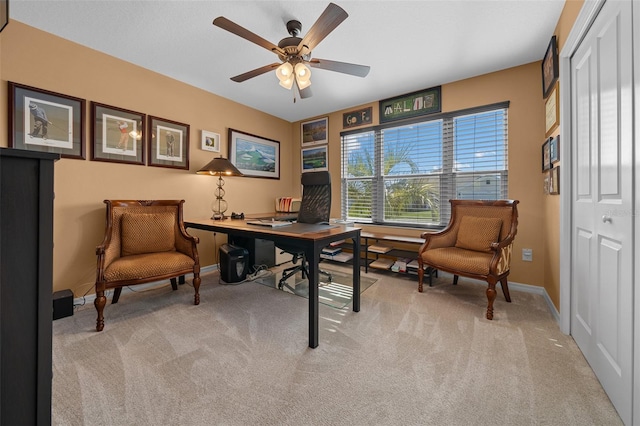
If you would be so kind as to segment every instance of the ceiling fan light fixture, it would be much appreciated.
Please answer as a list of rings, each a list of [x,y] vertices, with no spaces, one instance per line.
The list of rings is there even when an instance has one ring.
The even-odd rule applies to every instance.
[[[295,77],[291,76],[288,78],[280,80],[279,84],[283,87],[289,90],[291,90],[292,86],[293,86],[294,78]]]
[[[300,62],[296,64],[295,69],[296,79],[297,77],[298,82],[302,81],[306,81],[310,80],[311,74],[311,72],[309,68],[301,62]]]
[[[279,66],[276,70],[276,74],[278,78],[282,83],[283,81],[291,78],[294,70],[292,65],[288,62],[285,62]]]
[[[301,91],[302,90],[310,86],[311,85],[311,81],[309,79],[305,80],[303,80],[298,78],[296,79],[297,81],[298,87]]]

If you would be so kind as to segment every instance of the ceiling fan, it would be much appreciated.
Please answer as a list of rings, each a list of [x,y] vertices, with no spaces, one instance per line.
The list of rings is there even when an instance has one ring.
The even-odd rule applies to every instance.
[[[277,54],[282,63],[273,63],[230,78],[236,82],[242,82],[275,69],[281,86],[290,90],[295,83],[302,99],[311,97],[310,81],[311,71],[307,66],[361,77],[365,77],[369,73],[370,67],[361,65],[315,58],[311,58],[311,51],[340,24],[349,16],[341,7],[331,2],[303,38],[299,37],[303,24],[296,20],[287,21],[286,27],[290,37],[283,38],[277,46],[252,32],[222,16],[214,19],[213,24]]]

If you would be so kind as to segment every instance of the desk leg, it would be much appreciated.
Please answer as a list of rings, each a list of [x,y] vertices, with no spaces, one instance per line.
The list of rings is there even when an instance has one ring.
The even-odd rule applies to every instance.
[[[354,253],[353,260],[352,284],[353,288],[353,312],[360,312],[360,293],[361,295],[360,286],[360,252],[361,248],[360,243],[360,237],[352,238],[353,242],[353,249]]]
[[[309,265],[309,340],[309,348],[315,348],[319,345],[319,340],[319,272],[320,248],[314,245],[307,248],[306,255]]]

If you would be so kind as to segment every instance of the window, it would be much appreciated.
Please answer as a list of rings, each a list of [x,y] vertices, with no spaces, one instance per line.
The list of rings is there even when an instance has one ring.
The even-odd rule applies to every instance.
[[[409,122],[388,124],[371,128],[341,133],[342,155],[342,217],[357,222],[397,225],[413,225],[443,227],[448,223],[450,215],[449,199],[507,199],[507,114],[508,102],[489,106],[450,113],[434,115]]]

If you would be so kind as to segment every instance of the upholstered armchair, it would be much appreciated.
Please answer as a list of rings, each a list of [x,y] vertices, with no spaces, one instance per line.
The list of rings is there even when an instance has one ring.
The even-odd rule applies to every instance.
[[[199,305],[200,267],[197,248],[198,238],[190,235],[185,230],[183,220],[183,200],[164,200],[146,201],[124,200],[105,200],[106,208],[106,228],[103,242],[96,248],[97,262],[96,281],[95,285],[96,297],[94,302],[97,312],[96,331],[102,331],[104,327],[104,308],[106,303],[105,290],[114,289],[112,303],[118,302],[123,286],[128,286],[170,279],[173,290],[178,290],[176,278],[193,273],[194,304]]]
[[[509,275],[512,246],[517,230],[517,208],[518,200],[481,201],[477,200],[451,200],[451,218],[446,228],[439,232],[425,232],[420,236],[426,240],[418,252],[418,274],[419,280],[418,291],[423,292],[424,267],[428,267],[429,285],[432,286],[432,276],[434,271],[439,270],[454,274],[453,285],[457,284],[458,276],[462,276],[482,280],[488,283],[486,294],[488,302],[486,316],[489,321],[493,319],[493,304],[496,297],[496,284],[500,282],[506,302],[511,302],[507,281]]]

